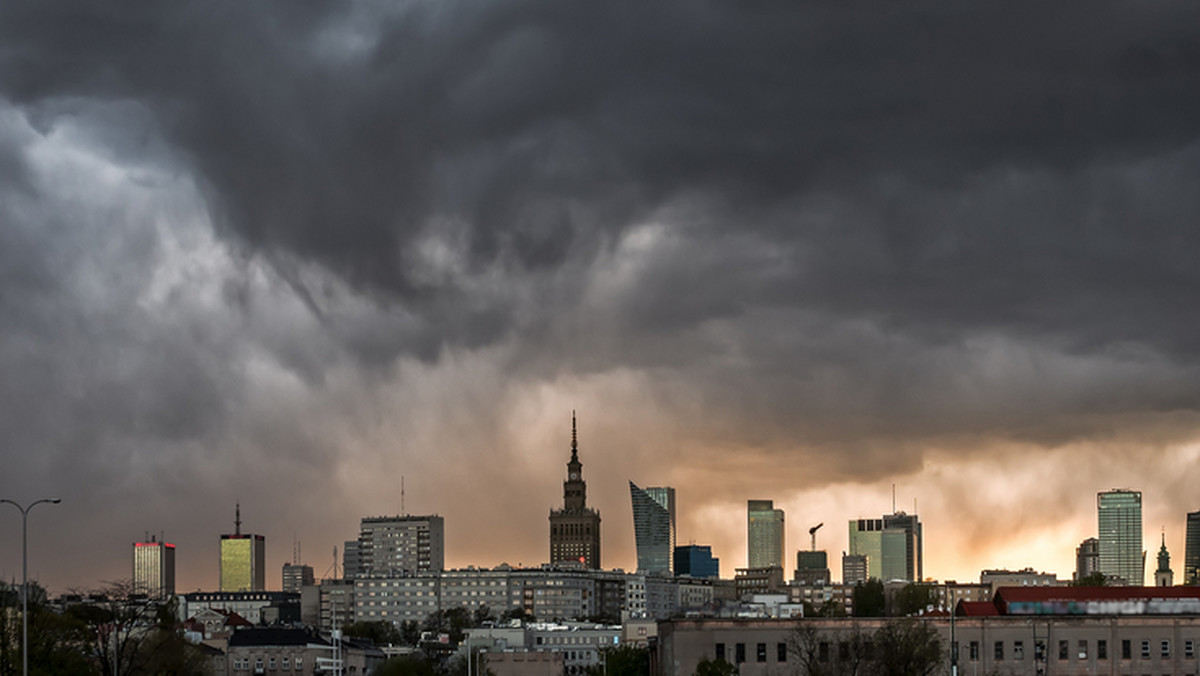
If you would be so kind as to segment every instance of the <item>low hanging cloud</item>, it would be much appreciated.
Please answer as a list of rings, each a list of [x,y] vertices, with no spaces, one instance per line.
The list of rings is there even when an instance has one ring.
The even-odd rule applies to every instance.
[[[886,510],[891,481],[926,496],[931,574],[965,579],[1023,538],[1071,538],[1045,566],[1064,564],[1093,513],[1094,492],[1135,476],[1173,543],[1188,504],[1175,471],[1197,441],[1195,251],[1200,250],[1200,41],[1194,30],[1200,10],[1185,3],[1020,4],[768,2],[562,3],[417,1],[394,3],[123,4],[6,2],[0,9],[0,424],[7,461],[0,495],[24,499],[60,492],[67,501],[38,515],[43,579],[58,589],[126,575],[129,540],[159,529],[180,545],[182,587],[215,586],[215,542],[241,501],[248,528],[268,534],[273,566],[291,557],[296,538],[318,571],[365,514],[413,511],[447,515],[451,564],[540,563],[546,556],[545,512],[558,502],[571,409],[579,409],[589,496],[605,513],[605,564],[633,567],[625,480],[679,488],[682,538],[715,543],[728,571],[741,560],[744,499],[777,496],[795,522],[843,520]],[[985,542],[952,546],[1019,504],[1048,505],[1064,518]],[[962,492],[961,482],[993,477],[1007,488],[997,496]],[[97,566],[71,558],[75,545],[97,552]],[[1036,486],[1024,463],[1033,456],[1045,470]]]

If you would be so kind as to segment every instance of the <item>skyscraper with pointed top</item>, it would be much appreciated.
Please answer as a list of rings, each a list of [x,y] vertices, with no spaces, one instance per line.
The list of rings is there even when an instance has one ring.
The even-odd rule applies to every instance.
[[[235,534],[221,534],[220,561],[220,592],[265,591],[265,539],[263,535],[241,534],[240,503],[235,507]]]
[[[589,569],[600,569],[601,562],[600,513],[586,506],[586,484],[582,476],[582,464],[578,457],[578,440],[576,417],[572,411],[572,428],[571,455],[567,465],[567,479],[563,485],[564,508],[550,511],[550,563],[571,562],[580,564]]]

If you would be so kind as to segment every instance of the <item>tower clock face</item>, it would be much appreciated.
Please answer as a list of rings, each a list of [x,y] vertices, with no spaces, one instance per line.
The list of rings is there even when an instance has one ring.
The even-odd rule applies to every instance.
[[[571,472],[573,473],[570,473],[569,478],[572,480],[578,480],[579,476],[579,474],[575,472]]]

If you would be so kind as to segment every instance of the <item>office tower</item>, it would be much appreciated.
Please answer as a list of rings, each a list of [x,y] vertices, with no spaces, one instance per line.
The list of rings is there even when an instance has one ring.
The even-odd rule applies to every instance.
[[[568,479],[563,483],[564,507],[550,512],[550,563],[577,562],[590,569],[600,569],[601,560],[600,513],[586,506],[586,484],[582,476],[582,464],[578,458],[577,428],[575,416],[573,411],[572,422],[571,456],[567,465]]]
[[[870,579],[868,565],[868,556],[860,554],[851,554],[843,552],[842,561],[842,583],[846,585],[852,585],[865,582]]]
[[[151,599],[167,599],[175,594],[175,544],[158,541],[151,535],[147,541],[133,543],[133,593],[144,594]]]
[[[300,592],[302,587],[315,584],[314,570],[311,566],[299,564],[284,563],[282,569],[282,591],[287,592]]]
[[[695,578],[719,578],[719,558],[712,556],[711,546],[703,545],[688,545],[674,547],[674,571],[677,576],[689,576]]]
[[[396,576],[426,572],[438,572],[444,569],[444,519],[437,515],[419,516],[393,516],[365,517],[361,520],[359,537],[357,541],[358,562],[355,577],[366,577],[374,575]],[[345,578],[352,579],[348,567]]]
[[[923,529],[918,516],[900,511],[882,517],[885,532],[884,539],[888,539],[887,532],[898,530],[903,531],[903,553],[897,552],[903,559],[903,573],[897,578],[915,582],[923,581]],[[890,558],[885,552],[885,560]]]
[[[1081,580],[1099,571],[1099,542],[1097,538],[1087,538],[1081,542],[1079,546],[1076,550],[1076,568],[1074,576],[1075,581]]]
[[[220,551],[220,591],[225,592],[252,591],[265,591],[265,539],[263,535],[241,534],[240,504],[236,506],[235,527],[235,534],[221,534]]]
[[[1173,572],[1170,567],[1170,555],[1165,545],[1165,532],[1162,537],[1162,543],[1157,558],[1157,567],[1155,575],[1155,586],[1162,587],[1168,587],[1173,586]]]
[[[826,551],[809,551],[801,550],[797,552],[796,563],[793,579],[797,584],[812,586],[829,584],[831,580],[831,574],[828,564]]]
[[[630,480],[629,484],[631,497],[637,559],[637,572],[645,574],[670,574],[673,568],[672,561],[676,538],[675,490],[669,487],[656,487],[640,488]]]
[[[1107,576],[1120,578],[1125,584],[1140,586],[1144,584],[1144,554],[1142,538],[1142,515],[1141,506],[1142,496],[1140,492],[1121,489],[1114,489],[1106,492],[1101,492],[1097,495],[1099,555],[1099,570]]]
[[[897,512],[878,519],[859,519],[849,521],[849,554],[865,556],[867,566],[867,577],[887,581],[902,580],[916,582],[923,573],[923,546],[922,526],[917,515],[908,515],[903,512]]]
[[[773,500],[749,500],[747,511],[747,568],[782,567],[785,548],[785,522],[783,509],[773,509]]]
[[[1183,584],[1188,585],[1194,585],[1200,583],[1200,511],[1188,513],[1186,517],[1184,575]]]

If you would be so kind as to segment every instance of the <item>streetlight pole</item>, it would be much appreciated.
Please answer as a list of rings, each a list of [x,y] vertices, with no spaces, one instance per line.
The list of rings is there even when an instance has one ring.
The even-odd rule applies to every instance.
[[[22,636],[23,676],[28,676],[28,619],[27,606],[28,592],[27,569],[27,514],[37,504],[44,503],[57,504],[61,502],[61,498],[43,498],[35,501],[24,507],[12,500],[6,499],[0,499],[0,503],[8,503],[13,505],[21,512],[22,518]]]

